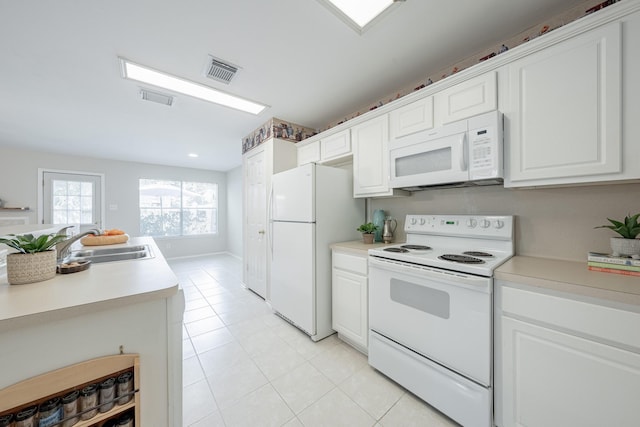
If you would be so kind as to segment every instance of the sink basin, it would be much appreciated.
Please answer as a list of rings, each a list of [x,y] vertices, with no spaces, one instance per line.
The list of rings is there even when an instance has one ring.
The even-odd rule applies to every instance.
[[[107,248],[85,249],[73,251],[71,253],[68,261],[85,260],[89,260],[93,263],[97,263],[139,259],[152,258],[153,255],[148,245],[137,245],[133,246],[129,246],[113,248]]]

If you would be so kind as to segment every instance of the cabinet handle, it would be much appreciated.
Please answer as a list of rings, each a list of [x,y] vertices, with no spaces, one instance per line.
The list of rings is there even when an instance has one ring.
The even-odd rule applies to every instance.
[[[265,230],[262,230],[258,231],[258,234],[264,235],[265,234]]]

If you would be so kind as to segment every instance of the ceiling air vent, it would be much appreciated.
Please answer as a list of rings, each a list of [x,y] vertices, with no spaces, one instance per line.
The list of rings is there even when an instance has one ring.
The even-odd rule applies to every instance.
[[[170,106],[173,104],[174,98],[173,96],[165,94],[159,92],[151,91],[147,89],[141,88],[140,91],[140,95],[143,100],[154,102],[168,106]]]
[[[239,69],[239,67],[225,62],[219,59],[209,55],[205,70],[204,71],[206,77],[207,77],[226,84],[229,84]]]

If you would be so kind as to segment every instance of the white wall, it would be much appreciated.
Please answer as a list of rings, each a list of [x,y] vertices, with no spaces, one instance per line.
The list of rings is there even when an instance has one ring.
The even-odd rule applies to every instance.
[[[194,236],[179,238],[160,238],[155,240],[165,257],[176,257],[226,251],[227,247],[227,175],[223,172],[165,166],[54,154],[0,147],[0,199],[6,200],[6,206],[27,206],[31,208],[28,213],[18,213],[0,212],[1,217],[12,217],[20,215],[27,215],[31,223],[36,223],[38,202],[37,198],[38,168],[105,174],[105,208],[104,228],[121,228],[132,236],[139,236],[138,185],[139,178],[168,179],[217,183],[219,195],[218,224],[218,235]],[[117,205],[117,210],[113,211],[109,210],[109,205]]]
[[[232,254],[241,258],[243,255],[243,232],[242,228],[243,214],[243,174],[242,165],[227,172],[227,251]]]
[[[611,230],[593,228],[608,223],[606,218],[621,219],[626,215],[640,212],[640,183],[556,188],[545,188],[510,190],[500,186],[457,188],[420,191],[407,198],[379,199],[372,200],[369,214],[376,209],[382,209],[399,221],[395,241],[403,241],[406,237],[403,229],[405,215],[410,214],[487,214],[516,215],[516,253],[522,255],[580,261],[585,261],[588,251],[609,251],[609,237],[617,236]]]

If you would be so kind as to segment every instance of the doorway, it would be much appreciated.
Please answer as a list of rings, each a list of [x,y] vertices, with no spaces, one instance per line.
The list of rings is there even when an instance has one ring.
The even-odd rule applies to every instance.
[[[47,170],[39,170],[41,187],[39,221],[44,224],[52,224],[64,226],[69,225],[76,226],[71,231],[73,235],[94,228],[102,229],[104,212],[103,207],[103,197],[104,175],[91,173]]]

